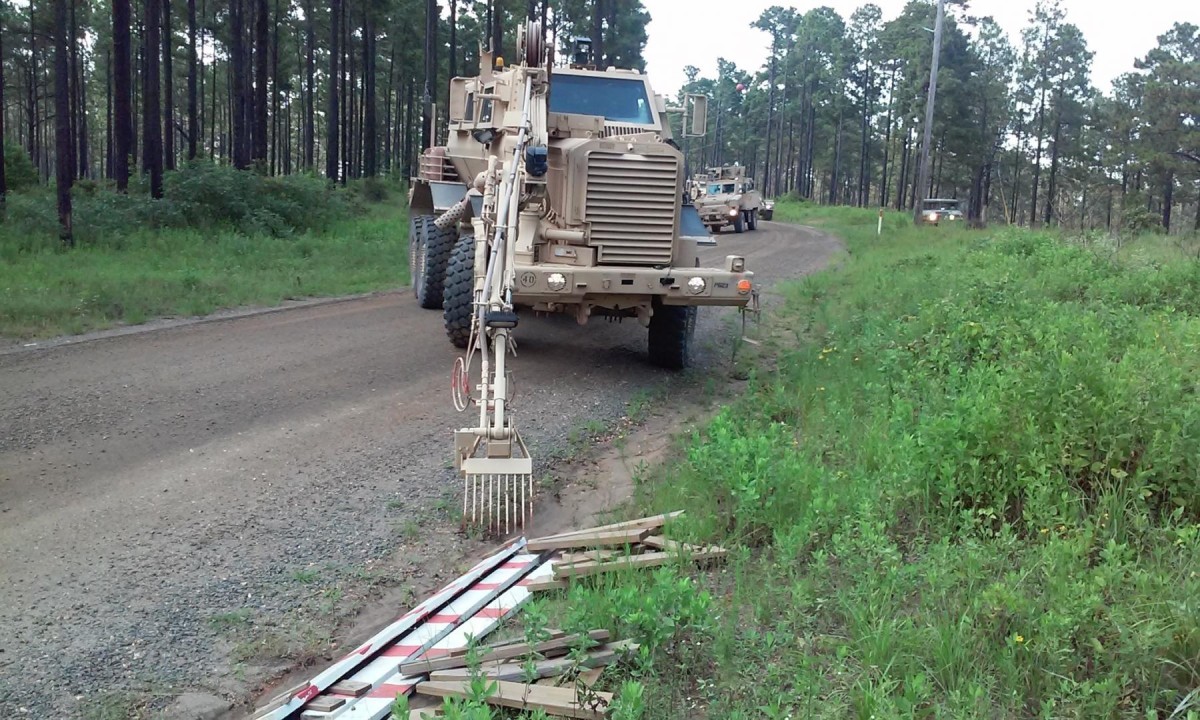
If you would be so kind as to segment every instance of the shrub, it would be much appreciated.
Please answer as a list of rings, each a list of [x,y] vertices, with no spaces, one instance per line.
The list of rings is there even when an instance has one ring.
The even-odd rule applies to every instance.
[[[37,172],[29,156],[19,145],[4,143],[3,148],[3,160],[5,167],[5,177],[8,190],[13,191],[19,191],[36,186],[38,182]]]

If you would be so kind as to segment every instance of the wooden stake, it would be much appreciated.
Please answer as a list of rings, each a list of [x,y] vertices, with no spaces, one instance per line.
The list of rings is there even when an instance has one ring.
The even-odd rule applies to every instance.
[[[585,706],[586,699],[580,697],[575,688],[551,687],[500,681],[496,683],[496,692],[485,700],[490,704],[522,710],[543,709],[548,715],[586,720],[604,720],[606,708],[612,703],[613,694],[600,692],[590,693],[594,698],[595,707]],[[470,682],[429,682],[418,683],[415,690],[418,694],[436,697],[468,697],[470,693]]]

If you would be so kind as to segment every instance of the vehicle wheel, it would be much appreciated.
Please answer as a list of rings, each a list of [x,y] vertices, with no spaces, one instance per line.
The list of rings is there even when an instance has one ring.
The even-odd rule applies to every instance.
[[[735,217],[734,222],[734,229],[736,233],[743,233],[745,229],[745,212],[738,212]]]
[[[689,366],[692,340],[696,326],[697,308],[693,306],[669,306],[660,304],[656,300],[648,331],[648,354],[650,362],[657,366],[678,371]]]
[[[475,237],[469,234],[458,238],[449,259],[445,277],[443,315],[445,330],[452,344],[459,348],[466,348],[469,342],[472,323],[474,292]]]
[[[753,209],[748,212],[748,226],[749,230],[754,231],[758,229],[757,225],[758,221],[757,209]]]
[[[423,309],[440,309],[443,305],[443,287],[448,260],[456,239],[456,232],[453,228],[445,230],[437,228],[432,216],[419,216],[413,220],[410,232],[410,264],[414,296]]]

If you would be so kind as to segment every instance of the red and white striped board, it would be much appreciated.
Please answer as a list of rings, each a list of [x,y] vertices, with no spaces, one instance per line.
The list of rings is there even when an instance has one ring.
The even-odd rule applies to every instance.
[[[345,704],[329,713],[305,711],[304,718],[335,718],[341,720],[379,720],[388,717],[393,701],[398,694],[410,695],[421,677],[405,677],[398,673],[399,664],[423,658],[436,658],[468,647],[472,638],[482,638],[497,627],[532,596],[525,585],[552,576],[552,567],[537,555],[519,554],[462,594],[420,628],[385,650],[372,662],[353,675],[343,679],[369,683],[372,689],[364,696],[357,698],[343,696]],[[439,635],[423,654],[417,642]]]
[[[523,537],[510,543],[382,630],[366,642],[313,678],[284,705],[257,716],[255,720],[285,720],[298,716],[308,702],[339,681],[353,677],[361,667],[375,665],[375,659],[387,652],[421,651],[428,648],[474,614],[469,604],[458,604],[458,620],[446,622],[450,609],[467,592],[481,592],[477,586],[486,585],[494,587],[491,596],[471,595],[470,599],[482,606],[533,569],[539,556],[520,555],[521,561],[514,561],[526,543]],[[402,657],[384,656],[385,662],[380,668],[392,663],[396,667],[414,653],[410,652]],[[393,699],[396,693],[389,688],[373,686],[372,692],[389,692]],[[312,711],[304,711],[307,716],[317,715]]]

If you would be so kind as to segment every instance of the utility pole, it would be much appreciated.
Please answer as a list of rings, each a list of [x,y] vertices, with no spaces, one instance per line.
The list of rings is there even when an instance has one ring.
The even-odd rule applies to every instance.
[[[937,12],[934,33],[931,69],[923,133],[923,139],[917,186],[914,193],[914,222],[919,222],[923,202],[927,197],[930,172],[930,147],[932,140],[932,127],[934,114],[945,3],[945,0],[938,0]]]

